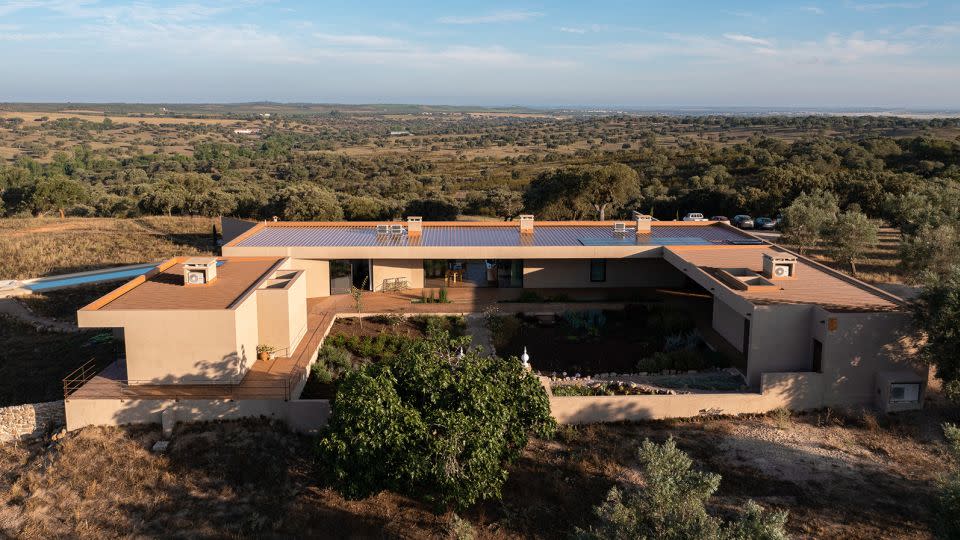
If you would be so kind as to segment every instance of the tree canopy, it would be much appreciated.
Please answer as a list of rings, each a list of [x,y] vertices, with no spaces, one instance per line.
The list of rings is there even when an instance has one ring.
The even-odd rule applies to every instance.
[[[525,370],[517,358],[502,359],[469,347],[469,337],[452,339],[446,331],[436,329],[424,340],[411,341],[398,355],[366,366],[345,376],[338,388],[329,425],[320,442],[319,463],[334,486],[347,497],[362,498],[387,489],[444,507],[462,508],[478,501],[499,497],[507,476],[506,467],[520,456],[530,435],[547,435],[554,429],[548,398],[537,377]]]

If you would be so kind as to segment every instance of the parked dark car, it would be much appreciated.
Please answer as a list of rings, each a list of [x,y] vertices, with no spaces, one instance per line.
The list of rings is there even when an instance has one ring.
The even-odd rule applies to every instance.
[[[731,221],[725,216],[713,216],[708,219],[711,221],[728,223]]]
[[[775,229],[777,225],[777,221],[768,217],[759,217],[754,221],[754,225],[756,229],[769,230]]]
[[[738,215],[733,218],[731,223],[735,226],[742,229],[754,229],[754,222],[750,215]]]

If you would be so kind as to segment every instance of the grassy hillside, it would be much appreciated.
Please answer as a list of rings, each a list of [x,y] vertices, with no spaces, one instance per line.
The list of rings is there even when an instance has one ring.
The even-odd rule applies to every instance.
[[[208,254],[213,252],[212,229],[215,219],[198,217],[165,217],[157,216],[132,219],[95,218],[18,218],[0,219],[0,253],[5,254],[0,260],[0,279],[19,279],[87,270],[120,265],[155,261],[178,255]]]

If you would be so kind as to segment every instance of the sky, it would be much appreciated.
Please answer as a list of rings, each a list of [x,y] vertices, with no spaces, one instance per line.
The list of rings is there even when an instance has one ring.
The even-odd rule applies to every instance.
[[[0,0],[0,101],[105,102],[210,102],[417,103],[421,104],[635,107],[690,106],[960,108],[960,2],[859,0],[801,1],[585,1],[528,3],[433,1],[189,1]]]

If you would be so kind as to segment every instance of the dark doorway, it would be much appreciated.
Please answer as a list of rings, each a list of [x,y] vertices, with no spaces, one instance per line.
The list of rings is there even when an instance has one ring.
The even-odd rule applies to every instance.
[[[746,361],[748,359],[750,343],[750,337],[751,323],[750,319],[744,319],[743,331],[743,335],[742,352]]]
[[[365,260],[330,260],[330,295],[350,293],[351,286],[366,290],[370,290],[370,261]]]
[[[813,339],[813,347],[812,370],[813,372],[822,373],[823,371],[822,365],[823,349],[823,343],[817,339]]]

